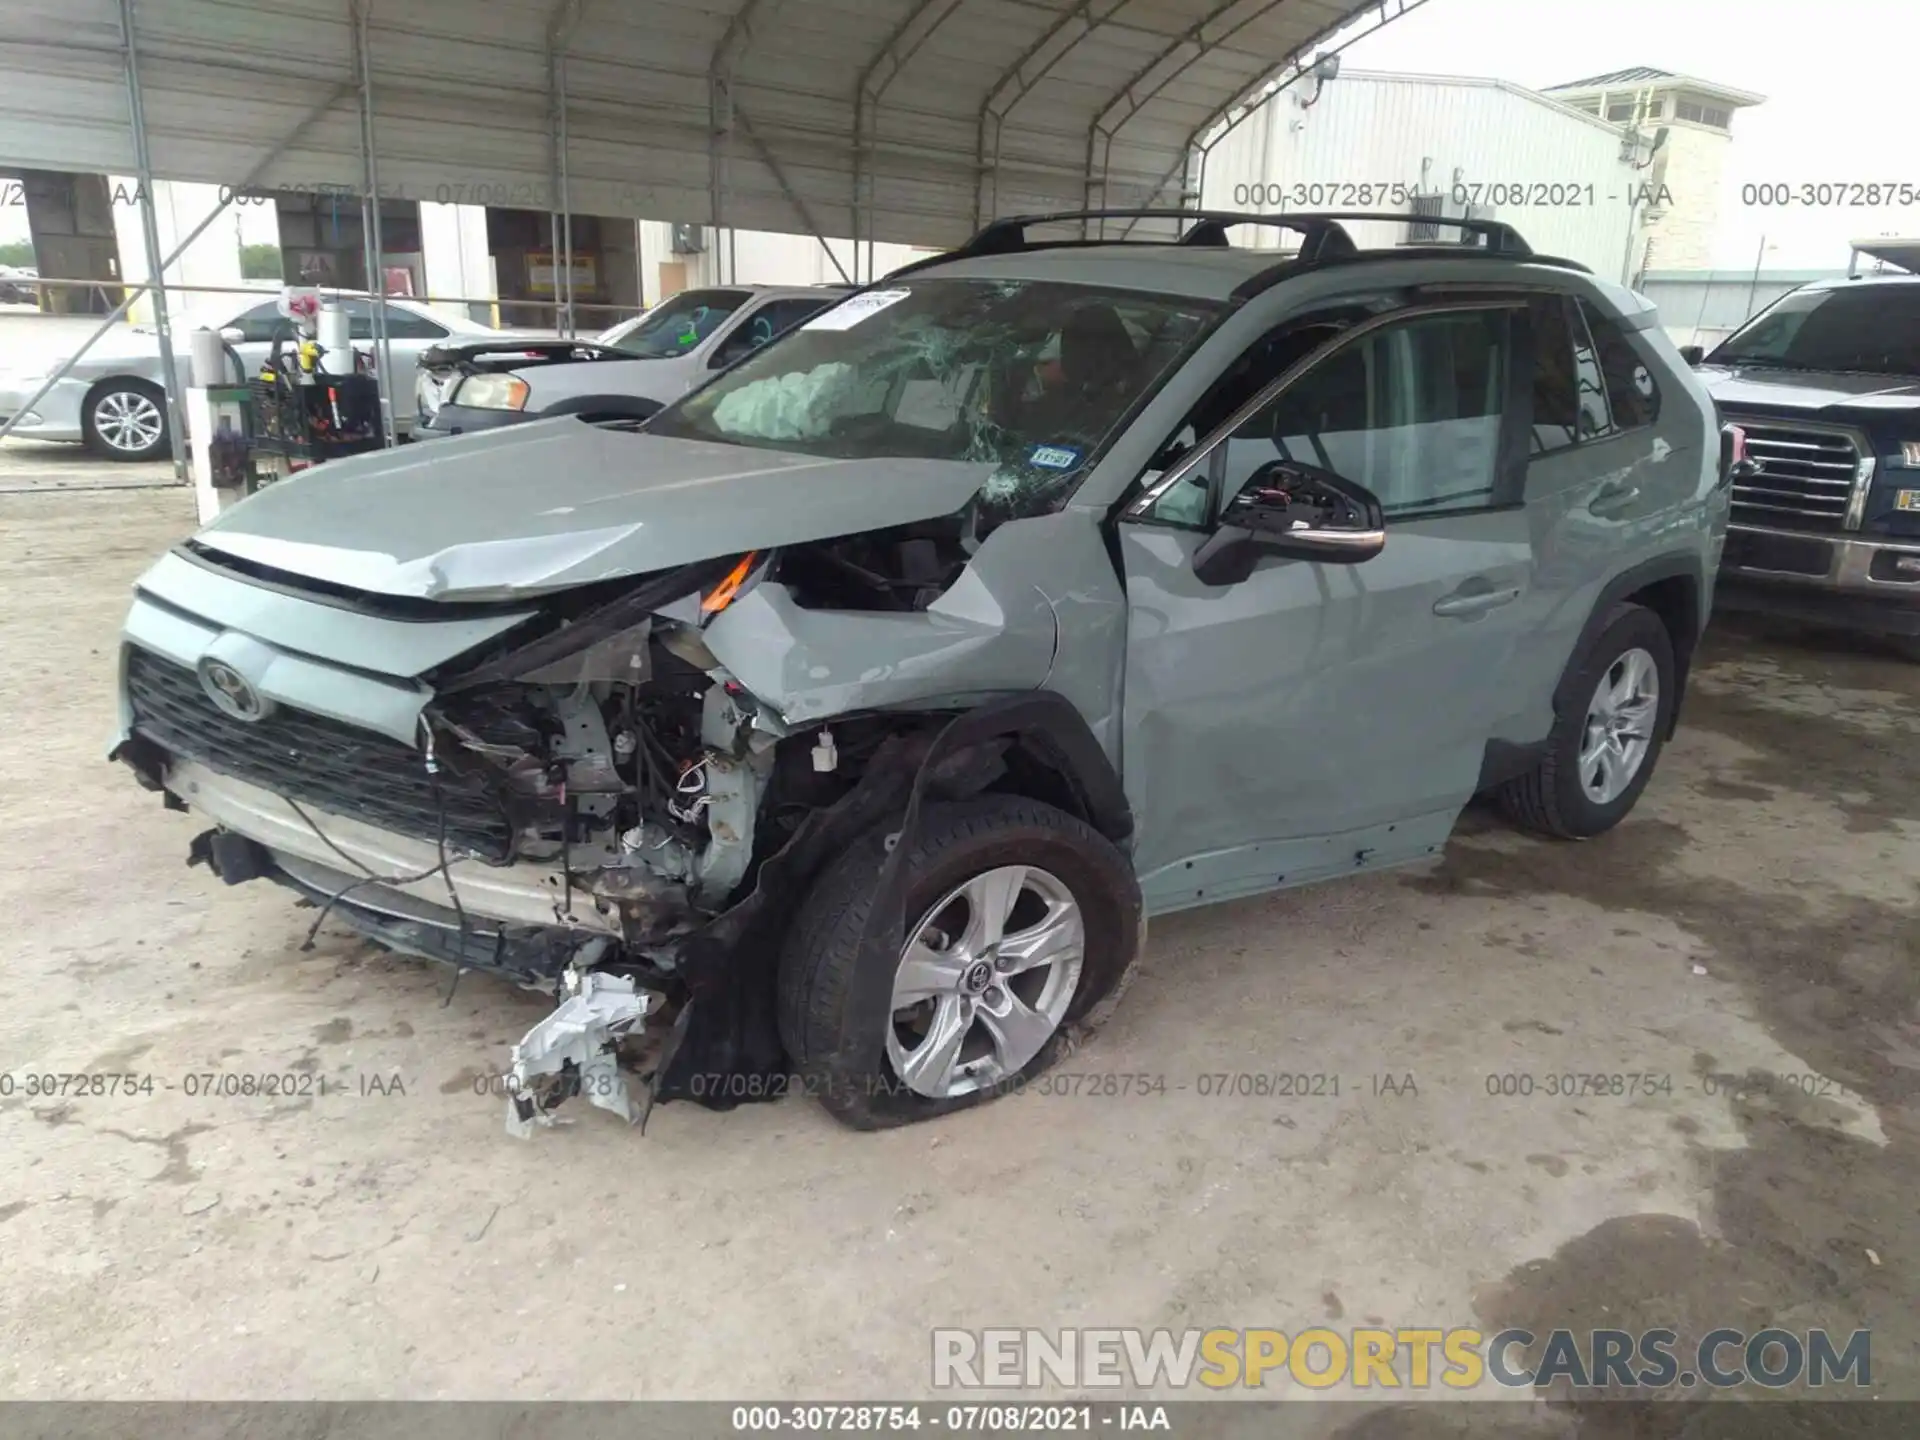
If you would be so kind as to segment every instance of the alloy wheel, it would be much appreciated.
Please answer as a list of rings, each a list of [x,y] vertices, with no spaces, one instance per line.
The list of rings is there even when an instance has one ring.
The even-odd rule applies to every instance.
[[[1659,709],[1659,670],[1651,652],[1637,647],[1623,652],[1603,674],[1587,710],[1579,757],[1579,778],[1584,794],[1597,805],[1612,804],[1632,785],[1650,751]]]
[[[1014,865],[981,872],[949,892],[922,917],[903,948],[894,981],[886,1050],[894,1071],[915,1093],[942,1100],[992,1086],[1018,1073],[1037,1056],[1057,1030],[1076,992],[1085,956],[1086,929],[1079,907],[1065,884],[1045,869]]]
[[[117,390],[102,396],[94,408],[94,427],[102,442],[114,449],[125,452],[144,451],[156,443],[164,430],[164,418],[159,407],[150,396],[141,391]]]

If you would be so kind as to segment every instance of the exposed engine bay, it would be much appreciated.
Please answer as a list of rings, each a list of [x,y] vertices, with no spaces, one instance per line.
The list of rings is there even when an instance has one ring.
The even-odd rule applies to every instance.
[[[926,608],[953,584],[977,546],[973,506],[961,515],[848,538],[717,560],[576,595],[424,678],[435,692],[420,711],[417,756],[393,751],[388,786],[425,784],[432,804],[411,812],[411,839],[434,843],[438,865],[405,875],[315,867],[225,828],[201,835],[192,855],[231,883],[264,876],[292,886],[319,910],[307,942],[330,917],[395,950],[495,974],[551,995],[558,1007],[515,1047],[507,1080],[509,1131],[525,1136],[574,1095],[638,1122],[657,1099],[690,1098],[718,1109],[779,1093],[777,1086],[717,1076],[777,1076],[787,1067],[765,1008],[784,918],[811,874],[879,820],[901,811],[947,714],[871,712],[793,725],[756,699],[706,647],[705,626],[756,585],[771,584],[800,609],[903,614]],[[134,736],[119,752],[161,790],[169,762],[186,759],[216,771],[241,768],[244,728],[200,744],[133,684]],[[511,923],[464,906],[454,881],[481,865],[549,873],[551,924]],[[297,770],[280,769],[267,781],[332,852],[345,855],[309,806],[333,818],[349,810],[332,792],[303,792]],[[660,1015],[671,1021],[641,1104],[633,1099],[614,1060]],[[977,791],[1006,770],[991,747],[943,775],[942,786]],[[438,880],[447,901],[424,912]],[[365,817],[402,829],[385,810]]]
[[[710,566],[680,577],[694,588],[638,622],[596,638],[609,620],[593,616],[522,644],[515,656],[541,658],[561,640],[571,650],[503,683],[472,684],[472,674],[441,677],[445,692],[423,711],[423,749],[430,763],[496,791],[507,807],[512,837],[506,860],[554,863],[562,879],[553,914],[559,926],[577,926],[589,908],[621,937],[563,950],[565,967],[550,977],[558,1007],[515,1047],[507,1080],[509,1131],[526,1136],[572,1094],[640,1123],[654,1099],[681,1090],[710,1104],[776,1088],[719,1076],[769,1069],[770,1035],[736,1037],[761,1054],[732,1057],[724,1070],[698,1046],[676,1088],[661,1082],[679,1047],[658,1056],[646,1106],[635,1104],[612,1056],[623,1039],[638,1035],[648,1015],[686,1005],[700,937],[743,894],[762,861],[791,847],[803,821],[846,797],[899,722],[858,716],[795,731],[761,705],[718,661],[702,640],[702,625],[754,584],[770,580],[787,588],[798,605],[839,610],[911,611],[937,598],[965,566],[961,519],[737,558],[715,579]],[[482,676],[520,667],[513,657],[481,664]]]
[[[507,808],[513,839],[504,860],[557,861],[566,880],[555,919],[571,922],[583,905],[616,922],[629,958],[666,974],[677,968],[676,942],[727,905],[760,857],[788,840],[802,817],[836,798],[861,774],[879,741],[898,726],[873,718],[794,729],[764,707],[721,664],[702,640],[702,624],[762,580],[780,584],[801,607],[911,612],[938,597],[965,566],[958,519],[732,560],[663,579],[692,587],[674,601],[615,629],[631,599],[520,643],[506,656],[485,657],[435,681],[441,693],[422,711],[423,750],[430,763],[496,790]],[[649,600],[662,585],[642,584],[635,594]]]

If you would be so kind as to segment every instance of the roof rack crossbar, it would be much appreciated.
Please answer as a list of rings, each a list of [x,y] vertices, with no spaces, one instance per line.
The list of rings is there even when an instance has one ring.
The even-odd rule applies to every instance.
[[[1276,213],[1258,213],[1160,208],[1082,210],[1010,216],[988,223],[950,257],[1014,252],[1043,246],[1048,242],[1029,242],[1026,232],[1036,226],[1106,219],[1157,219],[1194,222],[1180,237],[1178,243],[1192,245],[1224,245],[1226,229],[1243,225],[1260,225],[1293,231],[1303,236],[1302,258],[1323,259],[1355,249],[1341,222],[1416,223],[1453,227],[1484,239],[1489,252],[1521,259],[1532,254],[1530,246],[1512,226],[1496,220],[1372,211]]]
[[[1181,245],[1226,246],[1226,229],[1239,225],[1262,225],[1301,233],[1303,253],[1310,252],[1318,259],[1353,251],[1351,239],[1333,217],[1317,215],[1263,215],[1237,212],[1160,208],[1107,208],[1009,216],[992,221],[951,254],[949,258],[1006,253],[1049,247],[1050,242],[1028,240],[1027,230],[1044,225],[1112,219],[1155,219],[1194,223],[1177,239]]]
[[[1009,216],[992,221],[955,249],[913,261],[888,273],[889,280],[932,266],[975,257],[1126,241],[1077,238],[1056,240],[1030,239],[1027,232],[1034,227],[1104,219],[1156,219],[1190,223],[1175,242],[1184,246],[1226,246],[1226,231],[1234,226],[1257,225],[1292,231],[1302,236],[1300,250],[1282,262],[1284,266],[1394,253],[1388,250],[1360,250],[1343,222],[1437,225],[1459,229],[1485,242],[1481,245],[1458,247],[1464,256],[1496,255],[1512,259],[1536,259],[1565,267],[1571,263],[1537,255],[1514,227],[1499,221],[1389,212],[1314,212],[1257,214],[1241,212],[1159,208],[1118,208],[1081,210]]]

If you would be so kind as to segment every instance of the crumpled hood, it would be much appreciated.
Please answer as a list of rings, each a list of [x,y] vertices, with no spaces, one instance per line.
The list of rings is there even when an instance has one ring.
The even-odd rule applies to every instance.
[[[1920,382],[1891,375],[1816,372],[1760,367],[1700,366],[1696,372],[1713,397],[1726,409],[1755,408],[1783,413],[1849,409],[1882,411],[1920,409]]]
[[[730,554],[858,533],[950,514],[964,505],[991,472],[991,465],[914,459],[840,460],[633,433],[561,417],[334,461],[268,486],[220,515],[196,537],[201,544],[263,565],[371,592],[432,599],[504,599],[633,575]]]

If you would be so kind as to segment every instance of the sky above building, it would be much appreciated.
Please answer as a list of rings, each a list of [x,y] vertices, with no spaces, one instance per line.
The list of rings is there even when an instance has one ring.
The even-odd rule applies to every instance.
[[[1536,89],[1642,65],[1765,95],[1765,103],[1735,113],[1724,181],[1715,265],[1751,270],[1764,242],[1767,269],[1842,268],[1848,263],[1851,239],[1884,234],[1920,235],[1920,208],[1747,204],[1746,186],[1881,182],[1920,191],[1920,147],[1911,116],[1913,45],[1920,40],[1920,5],[1908,0],[1572,0],[1425,0],[1421,6],[1350,46],[1342,61],[1364,69],[1498,78]],[[1501,213],[1524,232],[1525,215]],[[1511,179],[1552,181],[1554,176],[1516,176]]]
[[[1911,0],[1659,0],[1425,0],[1419,7],[1349,47],[1342,62],[1364,69],[1498,78],[1536,89],[1635,66],[1652,67],[1766,95],[1766,102],[1735,114],[1725,173],[1715,265],[1730,269],[1840,268],[1848,264],[1850,240],[1880,234],[1920,235],[1920,206],[1868,208],[1838,204],[1785,206],[1749,203],[1748,187],[1878,182],[1920,190],[1920,150],[1911,115],[1913,42],[1920,41],[1920,5]],[[256,206],[236,223],[244,241],[273,241],[272,212]],[[0,241],[27,238],[25,208],[0,206]],[[1512,181],[1555,181],[1555,176],[1513,176]],[[1526,215],[1502,213],[1524,232]]]

